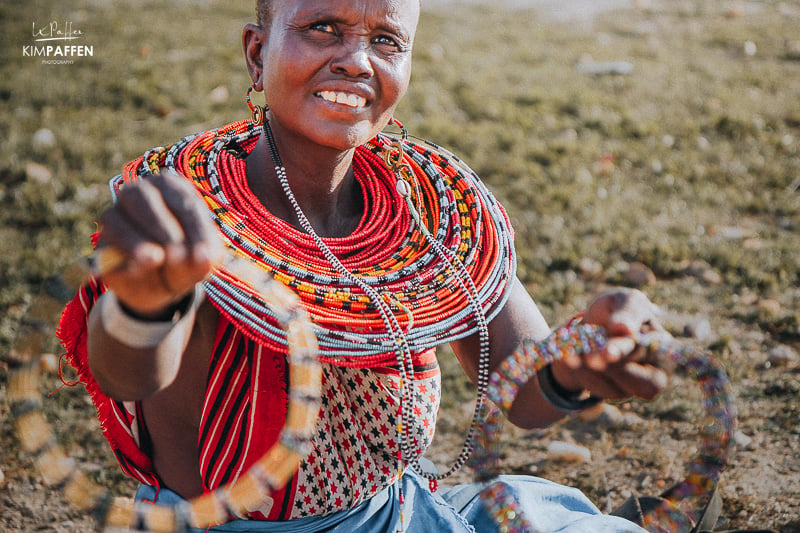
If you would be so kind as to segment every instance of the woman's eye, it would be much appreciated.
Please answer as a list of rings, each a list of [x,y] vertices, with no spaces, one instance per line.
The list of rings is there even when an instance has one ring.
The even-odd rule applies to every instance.
[[[387,35],[382,35],[375,38],[375,43],[382,45],[390,46],[398,49],[402,48],[398,41],[392,37]]]
[[[315,23],[310,26],[311,30],[327,33],[334,34],[336,31],[333,25],[329,23]]]

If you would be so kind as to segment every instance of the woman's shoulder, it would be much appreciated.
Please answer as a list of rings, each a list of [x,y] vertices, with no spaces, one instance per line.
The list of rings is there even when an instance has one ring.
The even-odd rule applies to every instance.
[[[139,156],[125,164],[121,172],[113,177],[109,183],[112,195],[116,196],[125,183],[133,182],[149,174],[158,174],[163,168],[179,168],[186,162],[190,161],[194,164],[204,164],[214,152],[223,149],[234,152],[243,150],[242,145],[251,139],[256,138],[260,130],[248,120],[242,120],[223,125],[223,126],[190,134],[170,144],[156,146],[147,150]]]

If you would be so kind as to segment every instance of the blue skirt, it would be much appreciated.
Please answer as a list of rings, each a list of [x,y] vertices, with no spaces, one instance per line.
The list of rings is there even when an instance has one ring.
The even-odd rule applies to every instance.
[[[579,490],[531,476],[500,476],[498,480],[507,484],[521,505],[522,512],[535,531],[574,533],[647,533],[644,529],[622,518],[602,514]],[[407,471],[401,481],[404,491],[404,530],[408,533],[493,533],[498,531],[497,526],[485,512],[478,496],[481,488],[478,484],[460,485],[431,493],[426,480],[412,471]],[[353,533],[392,533],[400,529],[400,513],[397,483],[350,510],[281,522],[237,520],[208,529],[212,532]],[[156,495],[154,487],[142,485],[137,492],[135,500],[170,506],[184,500],[170,489],[161,488]],[[201,533],[206,530],[195,530],[191,533]]]

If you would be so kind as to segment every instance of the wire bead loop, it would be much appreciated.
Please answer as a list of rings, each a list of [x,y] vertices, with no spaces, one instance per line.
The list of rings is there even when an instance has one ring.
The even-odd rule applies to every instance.
[[[63,487],[65,497],[71,504],[95,516],[98,531],[147,531],[163,533],[179,533],[194,528],[204,529],[226,522],[231,515],[240,516],[259,507],[272,491],[283,487],[298,469],[302,457],[308,453],[315,430],[320,407],[322,370],[318,358],[318,347],[314,328],[298,297],[291,290],[233,251],[228,252],[220,269],[240,280],[258,297],[273,306],[288,342],[289,390],[286,423],[277,442],[249,470],[227,485],[175,506],[138,505],[128,498],[113,497],[111,491],[91,481],[62,450],[40,410],[39,385],[39,367],[32,359],[36,351],[29,349],[32,339],[22,338],[16,343],[30,360],[17,364],[9,371],[8,396],[15,418],[15,427],[23,449],[34,455],[34,462],[46,485]]]
[[[680,346],[667,334],[659,332],[641,334],[638,343],[654,355],[657,361],[666,356],[699,384],[704,396],[702,405],[705,411],[699,433],[701,441],[697,455],[688,466],[689,476],[661,495],[661,504],[644,514],[643,526],[651,532],[691,531],[694,526],[691,510],[703,507],[717,485],[721,472],[727,464],[734,450],[733,434],[736,428],[736,409],[729,380],[722,366],[714,361],[709,354],[690,347]],[[495,404],[485,410],[471,464],[475,471],[475,480],[485,484],[481,497],[485,510],[509,533],[537,533],[520,510],[520,505],[504,484],[493,481],[498,471],[497,441],[502,428],[499,408],[506,411],[511,407],[521,387],[548,365],[568,355],[582,356],[603,347],[607,340],[605,331],[595,326],[573,322],[556,330],[548,337],[540,341],[525,344],[501,363],[489,378],[488,396]]]

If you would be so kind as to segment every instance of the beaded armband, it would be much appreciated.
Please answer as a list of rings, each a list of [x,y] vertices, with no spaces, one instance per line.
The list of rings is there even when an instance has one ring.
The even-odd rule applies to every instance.
[[[194,315],[201,302],[203,294],[202,285],[198,284],[190,295],[180,302],[180,308],[175,308],[170,319],[161,321],[153,321],[143,320],[135,317],[125,310],[112,291],[105,292],[97,304],[103,326],[109,336],[126,345],[135,348],[153,348],[159,344],[175,326],[179,322],[186,317]]]
[[[547,364],[537,374],[537,379],[540,391],[544,399],[552,406],[562,411],[569,412],[581,411],[597,404],[602,401],[602,398],[594,396],[585,396],[584,391],[573,392],[566,389],[558,383],[553,374],[552,364]]]

